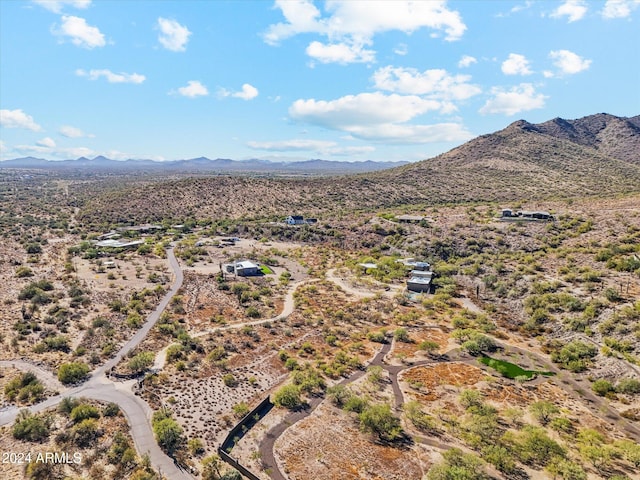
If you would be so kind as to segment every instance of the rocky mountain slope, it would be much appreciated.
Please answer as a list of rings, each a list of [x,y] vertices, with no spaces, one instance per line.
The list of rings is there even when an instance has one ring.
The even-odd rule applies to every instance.
[[[278,179],[228,176],[177,180],[114,192],[85,201],[83,216],[86,220],[115,222],[158,220],[167,217],[179,218],[190,215],[218,217],[285,215],[294,212],[310,215],[331,212],[468,201],[495,201],[506,202],[592,196],[603,196],[640,191],[640,117],[624,118],[603,113],[576,120],[556,119],[537,125],[520,120],[495,133],[481,136],[437,157],[412,164],[377,172],[331,178],[299,179]]]

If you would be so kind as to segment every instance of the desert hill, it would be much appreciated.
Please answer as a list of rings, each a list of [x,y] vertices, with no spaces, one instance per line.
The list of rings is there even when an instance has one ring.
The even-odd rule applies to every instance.
[[[81,216],[86,220],[96,222],[157,221],[166,217],[182,218],[186,216],[235,217],[241,216],[260,217],[300,212],[310,216],[324,212],[349,211],[413,205],[476,201],[508,201],[609,195],[640,191],[640,117],[625,118],[606,114],[598,114],[575,120],[554,119],[539,125],[520,120],[495,133],[480,136],[448,152],[428,160],[377,172],[329,178],[301,179],[280,179],[225,176],[176,180],[117,191],[95,198],[88,196]]]

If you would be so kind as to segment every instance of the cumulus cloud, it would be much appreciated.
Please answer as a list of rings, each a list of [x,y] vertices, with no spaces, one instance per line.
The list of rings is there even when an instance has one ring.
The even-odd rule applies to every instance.
[[[62,136],[69,138],[81,138],[86,137],[91,138],[95,136],[91,134],[87,134],[80,129],[72,126],[65,125],[60,127],[58,131]]]
[[[528,75],[532,73],[530,66],[529,60],[524,56],[519,54],[510,53],[508,59],[503,62],[501,68],[502,72],[506,75]]]
[[[14,110],[2,109],[0,112],[0,126],[8,128],[22,128],[34,131],[41,131],[42,127],[35,122],[31,116],[19,109]]]
[[[258,89],[248,83],[244,83],[240,91],[231,91],[221,88],[218,91],[218,96],[223,97],[231,97],[240,98],[244,100],[250,100],[257,97],[259,93]]]
[[[491,92],[492,96],[479,111],[482,114],[503,114],[509,116],[523,111],[527,111],[544,107],[547,96],[536,92],[534,86],[528,83],[523,83],[507,90],[499,87],[494,87]]]
[[[356,95],[348,95],[335,100],[329,101],[310,99],[305,100],[301,99],[295,101],[289,109],[289,113],[293,119],[300,120],[331,128],[343,129],[349,132],[352,125],[406,122],[418,115],[437,110],[441,107],[440,102],[423,98],[413,95],[386,95],[379,92],[373,93],[363,93]]]
[[[44,147],[51,148],[55,147],[56,145],[55,141],[51,138],[50,137],[46,137],[36,142],[37,145],[40,146]]]
[[[376,51],[365,49],[363,44],[343,43],[324,44],[317,41],[310,43],[306,50],[307,55],[316,60],[322,63],[338,63],[342,64],[355,63],[368,63],[374,61]]]
[[[304,139],[294,139],[290,140],[265,142],[251,141],[246,144],[251,148],[257,150],[278,151],[314,151],[323,150],[337,145],[335,142],[318,140]]]
[[[414,95],[384,94],[380,92],[350,95],[329,101],[310,99],[299,99],[290,106],[289,113],[292,119],[348,133],[353,137],[374,141],[382,141],[394,143],[424,143],[436,141],[450,141],[467,140],[473,136],[460,124],[412,125],[406,123],[418,116],[431,111],[441,110],[443,106],[442,102]]]
[[[159,17],[158,20],[157,25],[160,31],[158,38],[161,45],[168,50],[176,52],[181,52],[186,50],[186,45],[192,32],[189,31],[187,27],[180,24],[174,20]]]
[[[477,63],[477,59],[472,56],[467,55],[463,55],[458,63],[458,67],[461,68],[465,68],[470,66],[473,64]]]
[[[601,15],[606,19],[625,18],[631,15],[631,12],[640,5],[640,0],[607,0],[601,12]]]
[[[60,13],[62,9],[65,5],[80,9],[85,9],[89,7],[91,3],[91,0],[33,0],[34,3],[39,5],[48,10],[55,13]]]
[[[583,18],[587,11],[587,6],[583,0],[567,0],[549,15],[554,18],[558,18],[567,17],[569,23],[577,21]]]
[[[201,96],[208,96],[209,94],[207,87],[198,81],[188,81],[187,86],[181,87],[176,90],[178,91],[172,91],[169,93],[174,94],[176,93],[182,96],[193,98]]]
[[[384,32],[398,30],[408,34],[423,28],[430,28],[439,34],[443,31],[446,41],[453,41],[461,38],[466,28],[458,12],[447,8],[445,1],[436,1],[420,2],[393,0],[384,0],[372,2],[331,0],[325,3],[326,16],[324,16],[310,0],[276,0],[276,8],[280,9],[286,21],[269,26],[263,37],[266,43],[275,45],[288,38],[303,33],[313,33],[325,36],[330,40],[326,46],[319,42],[313,42],[307,49],[308,54],[315,53],[327,63],[331,61],[342,63],[374,61],[375,51],[363,49],[364,45],[371,45],[374,35]]]
[[[54,34],[60,37],[69,37],[71,41],[74,45],[89,49],[105,46],[106,42],[104,36],[97,27],[88,25],[85,19],[80,17],[75,16],[63,15],[61,19],[62,22],[59,28],[55,27],[52,30]]]
[[[146,78],[144,75],[134,73],[130,74],[122,72],[120,73],[114,73],[107,69],[94,69],[87,71],[78,68],[75,73],[79,76],[88,78],[91,80],[96,80],[103,76],[109,83],[127,83],[140,84],[144,82]]]
[[[592,61],[581,57],[573,52],[566,50],[558,50],[549,52],[549,57],[553,60],[553,64],[557,67],[560,75],[566,75],[575,74],[588,69]]]
[[[450,122],[427,125],[401,124],[387,124],[354,126],[351,130],[351,134],[355,137],[370,141],[401,144],[417,144],[441,142],[458,142],[472,139],[475,136],[467,130],[462,124]]]
[[[464,100],[482,92],[477,85],[470,84],[471,76],[467,75],[452,75],[443,69],[432,69],[421,72],[412,68],[394,67],[388,66],[378,69],[373,76],[374,83],[376,88],[403,94],[418,95],[427,95],[431,98],[445,101],[452,100]]]

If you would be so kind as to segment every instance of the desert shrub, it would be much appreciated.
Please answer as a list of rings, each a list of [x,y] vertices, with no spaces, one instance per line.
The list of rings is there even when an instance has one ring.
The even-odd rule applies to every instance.
[[[551,360],[558,363],[564,368],[576,373],[586,370],[590,364],[590,359],[597,355],[597,349],[594,345],[587,344],[578,340],[574,340],[557,350],[551,353]]]
[[[363,431],[370,432],[376,435],[380,440],[389,441],[393,441],[399,438],[402,433],[402,428],[400,423],[400,419],[394,416],[391,411],[391,407],[387,404],[371,405],[364,409],[358,416],[360,427]]]
[[[640,393],[640,381],[636,379],[631,378],[619,380],[615,388],[616,392],[626,394],[636,394]]]
[[[24,266],[21,266],[16,269],[15,273],[16,277],[21,278],[29,277],[33,276],[33,274],[32,270],[28,267]]]
[[[394,339],[399,342],[408,343],[412,342],[407,331],[405,328],[399,328],[394,331]]]
[[[87,418],[74,425],[71,432],[74,443],[79,446],[84,447],[94,444],[96,439],[102,435],[102,434],[97,421],[93,418]]]
[[[560,410],[556,405],[551,402],[542,400],[532,403],[529,408],[532,414],[542,425],[546,425],[552,420],[554,416],[558,414]]]
[[[235,387],[237,386],[239,382],[233,374],[229,373],[224,375],[223,380],[224,384],[229,387]]]
[[[616,391],[613,385],[610,381],[603,379],[598,379],[593,382],[591,386],[592,390],[599,396],[605,396],[610,393]]]
[[[11,401],[17,400],[21,402],[35,402],[41,399],[44,392],[44,388],[42,384],[32,372],[24,372],[11,380],[5,385],[4,392],[8,400]]]
[[[426,477],[427,480],[484,480],[489,478],[482,468],[483,461],[472,454],[465,453],[456,447],[443,453],[444,461],[432,467],[429,471]]]
[[[65,363],[60,366],[58,370],[58,377],[59,381],[66,385],[73,384],[81,381],[85,379],[90,370],[89,366],[84,363],[80,362],[73,362],[69,363]]]
[[[80,404],[72,409],[70,416],[71,420],[77,423],[90,418],[99,418],[100,414],[97,408],[91,405],[87,404]]]
[[[148,352],[141,352],[132,357],[127,364],[127,368],[134,374],[138,374],[146,370],[153,365],[154,361],[154,353],[146,351]]]
[[[287,408],[291,410],[297,409],[301,407],[303,403],[300,395],[300,391],[298,387],[294,385],[288,384],[290,385],[285,385],[276,391],[273,396],[273,402],[276,406],[281,407]]]
[[[161,410],[154,413],[152,420],[152,427],[158,444],[167,454],[172,455],[179,447],[183,441],[183,431],[179,424],[171,417],[171,413],[166,410]]]
[[[50,430],[52,421],[50,417],[31,414],[28,410],[22,410],[19,414],[13,426],[12,433],[13,437],[19,440],[26,440],[32,442],[41,442],[49,438]]]

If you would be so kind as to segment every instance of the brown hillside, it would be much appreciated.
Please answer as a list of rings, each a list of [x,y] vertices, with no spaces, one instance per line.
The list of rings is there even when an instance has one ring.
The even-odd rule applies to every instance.
[[[496,133],[481,136],[451,151],[428,160],[379,172],[330,178],[302,179],[284,179],[222,176],[160,182],[138,188],[129,188],[91,198],[89,191],[81,216],[85,221],[105,223],[156,221],[166,218],[182,218],[189,216],[223,218],[246,216],[261,217],[299,212],[308,215],[330,212],[381,208],[393,206],[478,201],[505,201],[593,196],[640,191],[640,127],[636,126],[638,116],[629,119],[599,114],[572,121],[557,119],[537,125],[521,120]]]

